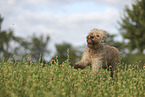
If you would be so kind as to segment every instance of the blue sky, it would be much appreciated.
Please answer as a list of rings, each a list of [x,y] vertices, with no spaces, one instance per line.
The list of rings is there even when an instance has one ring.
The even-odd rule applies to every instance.
[[[85,38],[91,29],[96,28],[104,30],[111,34],[118,34],[117,39],[121,40],[121,36],[119,34],[117,27],[119,27],[117,23],[120,19],[121,13],[122,15],[126,4],[129,8],[134,1],[135,0],[0,0],[0,13],[3,18],[4,16],[4,19],[2,27],[3,30],[7,30],[10,28],[13,30],[15,35],[25,37],[26,39],[30,37],[34,33],[39,36],[41,34],[45,35],[49,34],[51,38],[50,44],[48,48],[54,48],[54,44],[57,43],[68,42],[76,46],[82,45],[86,43],[86,39]]]

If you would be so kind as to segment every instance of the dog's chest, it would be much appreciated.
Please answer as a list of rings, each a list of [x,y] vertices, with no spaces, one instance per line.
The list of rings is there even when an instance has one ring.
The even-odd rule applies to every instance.
[[[101,51],[103,50],[89,50],[88,54],[89,52],[88,56],[89,55],[88,57],[91,59],[102,58],[104,54],[105,53]]]

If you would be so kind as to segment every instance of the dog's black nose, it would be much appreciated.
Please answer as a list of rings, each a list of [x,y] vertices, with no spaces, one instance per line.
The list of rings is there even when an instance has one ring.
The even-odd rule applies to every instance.
[[[93,39],[94,37],[95,36],[90,36],[90,39]]]

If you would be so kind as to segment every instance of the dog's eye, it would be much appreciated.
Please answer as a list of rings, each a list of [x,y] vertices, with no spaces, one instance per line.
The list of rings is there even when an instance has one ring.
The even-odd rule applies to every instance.
[[[97,37],[100,37],[98,34]]]

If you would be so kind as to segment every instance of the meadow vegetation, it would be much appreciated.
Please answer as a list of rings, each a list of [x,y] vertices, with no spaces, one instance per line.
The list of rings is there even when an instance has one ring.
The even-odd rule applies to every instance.
[[[118,70],[116,71],[117,73],[116,77],[113,80],[110,76],[109,71],[101,69],[95,77],[91,77],[91,70],[89,67],[83,70],[77,70],[70,66],[70,64],[69,60],[61,64],[58,63],[59,60],[44,64],[45,63],[35,62],[35,63],[30,61],[28,62],[27,63],[25,59],[21,59],[20,61],[1,61],[0,64],[0,96],[3,97],[36,97],[40,96],[43,97],[144,97],[145,95],[145,66],[142,67],[144,68],[139,68],[138,63],[134,64],[123,65],[123,63],[120,64]]]

